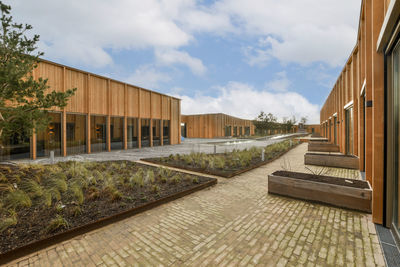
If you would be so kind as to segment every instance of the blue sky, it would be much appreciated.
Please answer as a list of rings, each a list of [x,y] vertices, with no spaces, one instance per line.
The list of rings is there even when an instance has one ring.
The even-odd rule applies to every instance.
[[[355,43],[361,0],[218,0],[214,1],[190,0],[123,0],[109,1],[105,0],[67,1],[41,0],[31,1],[16,0],[11,3],[15,20],[32,24],[36,33],[41,35],[40,50],[44,51],[47,59],[178,97],[182,98],[182,114],[221,112],[244,118],[253,119],[261,110],[275,114],[279,118],[295,116],[299,118],[305,116],[313,123],[319,123],[319,110],[334,83]]]

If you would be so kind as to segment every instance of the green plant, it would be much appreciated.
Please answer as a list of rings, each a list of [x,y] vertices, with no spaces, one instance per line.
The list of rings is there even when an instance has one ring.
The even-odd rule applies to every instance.
[[[31,179],[26,179],[20,184],[20,188],[27,193],[28,193],[29,196],[33,198],[41,197],[43,194],[43,189],[35,180]]]
[[[154,172],[150,169],[148,170],[147,171],[146,175],[146,179],[145,183],[148,184],[153,184],[155,180]]]
[[[151,191],[154,193],[158,193],[160,191],[160,187],[157,185],[153,185]]]
[[[192,182],[195,184],[199,184],[199,180],[198,177],[193,177]]]
[[[60,215],[58,213],[55,218],[51,220],[48,226],[46,227],[45,232],[48,233],[54,232],[56,230],[62,228],[68,228],[69,226],[68,222]]]
[[[4,207],[8,209],[12,209],[15,210],[20,208],[29,207],[32,205],[31,199],[29,197],[24,191],[20,190],[15,190],[8,193],[4,200]]]
[[[69,186],[68,188],[67,195],[71,198],[77,201],[78,204],[82,204],[84,201],[84,197],[82,188],[80,184],[76,182],[72,182]]]
[[[173,184],[177,184],[181,182],[181,176],[179,174],[175,174],[170,180],[171,183]]]
[[[76,217],[82,214],[82,211],[80,206],[76,205],[72,207],[71,211],[73,216]]]
[[[12,226],[17,224],[17,217],[15,212],[11,212],[10,216],[9,217],[1,218],[0,221],[0,234],[6,230],[8,228]]]
[[[224,169],[226,163],[224,158],[220,156],[216,156],[215,158],[214,156],[214,164],[217,169]]]

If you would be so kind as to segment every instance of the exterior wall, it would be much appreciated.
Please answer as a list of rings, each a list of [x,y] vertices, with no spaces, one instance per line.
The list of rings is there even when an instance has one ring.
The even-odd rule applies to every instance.
[[[255,128],[251,120],[246,120],[238,118],[233,117],[225,114],[220,113],[218,114],[210,114],[188,115],[182,115],[182,123],[186,123],[187,138],[208,138],[225,137],[225,126],[231,126],[231,136],[234,136],[233,131],[234,127],[238,127],[237,133],[239,134],[239,127],[242,127],[242,135],[244,135],[244,131],[245,127],[250,127],[250,135],[254,135]]]
[[[360,158],[360,170],[365,172],[366,178],[371,184],[373,188],[373,206],[372,213],[374,222],[382,225],[384,210],[384,155],[385,99],[384,88],[385,84],[384,63],[384,55],[377,50],[378,40],[389,4],[397,0],[362,0],[358,35],[356,44],[343,69],[324,104],[320,112],[321,134],[334,143],[334,122],[336,116],[337,122],[337,143],[342,153],[346,153],[346,131],[351,128],[346,126],[346,112],[352,113],[352,153]]]
[[[180,143],[180,99],[158,93],[142,88],[83,71],[48,61],[42,60],[33,74],[35,78],[43,77],[48,79],[49,91],[64,91],[71,88],[77,88],[75,95],[71,97],[66,107],[62,110],[57,108],[51,111],[62,112],[62,155],[67,156],[66,141],[66,121],[65,119],[67,114],[81,114],[87,116],[87,125],[90,125],[90,115],[101,115],[106,116],[108,120],[107,127],[107,133],[110,133],[110,127],[109,118],[114,116],[123,117],[124,121],[124,143],[123,147],[127,149],[126,138],[127,124],[126,122],[128,118],[138,118],[140,128],[140,118],[166,120],[170,120],[170,144],[176,144]],[[36,134],[31,139],[31,155],[34,160],[36,157]],[[91,149],[90,138],[87,138],[87,153],[91,153]],[[110,151],[110,134],[107,134],[107,150]],[[141,148],[140,134],[140,130],[138,132],[138,147]],[[87,127],[87,136],[90,136],[90,127]],[[163,138],[161,134],[161,145],[163,145]],[[152,147],[152,138],[149,143]]]

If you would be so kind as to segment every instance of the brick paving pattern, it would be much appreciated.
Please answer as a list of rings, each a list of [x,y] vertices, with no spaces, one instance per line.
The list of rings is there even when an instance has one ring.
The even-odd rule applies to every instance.
[[[217,186],[201,191],[100,229],[77,237],[13,262],[12,266],[212,266],[385,266],[385,264],[371,215],[267,194],[268,174],[281,168],[284,161],[290,161],[292,170],[304,170],[303,157],[307,146],[303,144],[288,153],[284,157],[269,164],[231,179],[220,179]],[[349,178],[357,175],[353,172],[329,168],[330,174],[343,174]]]

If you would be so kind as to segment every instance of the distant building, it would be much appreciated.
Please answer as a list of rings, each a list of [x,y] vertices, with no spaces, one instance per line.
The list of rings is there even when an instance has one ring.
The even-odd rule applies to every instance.
[[[255,128],[251,120],[242,119],[238,118],[228,115],[220,113],[214,114],[208,114],[186,115],[181,115],[182,121],[181,123],[182,127],[181,131],[183,137],[194,138],[207,138],[228,137],[232,137],[247,136],[254,135],[254,130]]]

